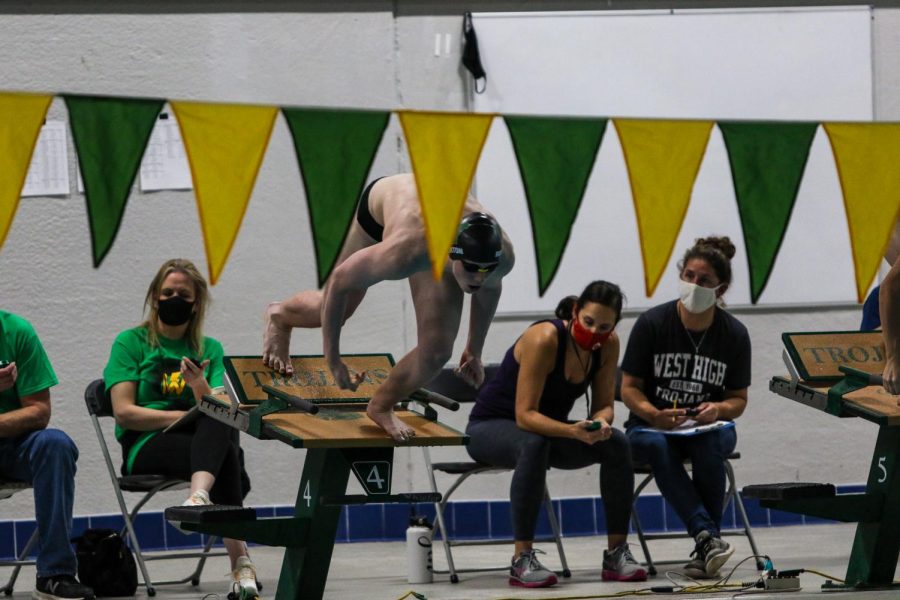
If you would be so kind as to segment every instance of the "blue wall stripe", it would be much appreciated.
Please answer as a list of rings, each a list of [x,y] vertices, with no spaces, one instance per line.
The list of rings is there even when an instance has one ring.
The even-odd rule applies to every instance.
[[[377,541],[400,541],[405,539],[405,531],[410,514],[422,514],[434,522],[434,507],[429,504],[370,504],[343,507],[336,538],[336,542]],[[466,538],[501,538],[509,535],[511,528],[509,521],[509,502],[505,500],[451,501],[446,510],[445,519],[449,530]],[[554,499],[553,505],[564,535],[570,537],[606,534],[602,497],[581,497]],[[135,527],[143,551],[175,550],[202,547],[202,537],[197,534],[185,535],[166,523],[162,512],[146,511],[138,516]],[[659,494],[643,494],[636,505],[643,529],[647,532],[681,531],[680,522]],[[763,508],[756,499],[744,498],[744,504],[752,527],[828,524],[832,521]],[[35,527],[33,520],[0,521],[0,560],[11,559],[21,551]],[[90,527],[123,528],[122,515],[91,515],[75,517],[73,536]],[[258,507],[260,517],[285,516],[293,514],[293,506]],[[740,524],[740,519],[730,504],[722,526]],[[861,493],[865,488],[860,485],[838,486],[838,493]],[[541,510],[539,529],[542,534],[548,530],[546,517]]]

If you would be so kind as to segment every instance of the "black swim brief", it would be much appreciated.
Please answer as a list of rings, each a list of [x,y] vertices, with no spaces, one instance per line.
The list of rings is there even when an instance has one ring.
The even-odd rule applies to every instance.
[[[373,181],[366,187],[361,196],[358,206],[356,218],[360,226],[370,237],[380,243],[383,238],[384,226],[376,221],[369,210],[368,200],[371,189],[382,178],[378,178]]]

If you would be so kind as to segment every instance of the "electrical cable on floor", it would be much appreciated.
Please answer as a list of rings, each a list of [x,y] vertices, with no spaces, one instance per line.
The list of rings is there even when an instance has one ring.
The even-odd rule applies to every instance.
[[[827,580],[832,580],[841,583],[845,583],[847,582],[843,579],[824,573],[811,569],[797,569],[801,573],[805,572],[815,574]]]
[[[697,580],[676,571],[666,572],[666,577],[672,586],[654,586],[622,591],[614,593],[570,596],[553,596],[551,600],[594,600],[608,598],[618,598],[630,596],[640,596],[701,594],[719,592],[735,588],[738,594],[756,587],[757,583],[762,581],[762,576],[749,582],[735,583],[728,583],[735,571],[742,564],[752,559],[766,559],[767,566],[771,566],[770,557],[763,555],[750,555],[735,564],[725,577],[720,578],[710,583]],[[493,600],[539,600],[540,597],[532,596],[528,598],[510,597],[497,598]],[[680,576],[692,583],[694,585],[685,585],[676,581],[675,576]]]
[[[749,555],[735,564],[725,576],[710,582],[695,579],[677,571],[666,571],[665,576],[672,586],[654,586],[605,594],[562,596],[552,596],[552,600],[596,600],[608,598],[621,598],[631,596],[639,596],[705,594],[725,591],[737,588],[731,598],[763,593],[769,594],[800,591],[801,589],[763,590],[765,573],[774,569],[770,557],[765,555]],[[735,572],[741,565],[751,559],[765,559],[766,567],[757,578],[736,583],[729,583]],[[840,583],[845,583],[845,580],[813,569],[791,569],[781,573],[810,573]],[[427,600],[425,595],[411,590],[396,600],[405,600],[410,597],[420,600]],[[540,600],[540,596],[529,596],[528,598],[514,597],[500,597],[493,600]],[[680,579],[682,578],[691,584],[685,585]]]

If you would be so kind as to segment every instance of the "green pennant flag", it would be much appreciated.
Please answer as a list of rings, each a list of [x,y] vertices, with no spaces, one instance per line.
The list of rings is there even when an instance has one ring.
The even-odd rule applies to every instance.
[[[539,280],[539,295],[543,296],[555,276],[570,235],[572,225],[577,215],[607,124],[607,118],[580,118],[503,116],[512,140],[529,206]]]
[[[318,272],[318,286],[322,287],[333,269],[353,219],[357,204],[390,115],[388,111],[364,111],[288,108],[281,108],[292,135],[304,186],[314,242]]]
[[[84,186],[92,244],[94,268],[98,267],[112,246],[122,219],[129,194],[157,117],[164,104],[164,99],[119,98],[64,95]]]
[[[751,301],[755,304],[765,288],[789,222],[818,123],[786,122],[719,122],[718,126],[722,133],[728,153],[744,237],[750,277]]]

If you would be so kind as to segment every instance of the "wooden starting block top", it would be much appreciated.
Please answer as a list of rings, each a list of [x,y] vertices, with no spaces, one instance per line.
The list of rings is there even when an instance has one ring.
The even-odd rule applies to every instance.
[[[832,382],[842,379],[845,374],[839,370],[842,365],[871,373],[882,373],[885,359],[883,338],[881,332],[837,331],[835,332],[789,332],[781,334],[786,352],[785,360],[790,362],[788,368],[795,371],[799,379],[806,382]]]
[[[880,422],[890,426],[900,425],[900,407],[897,396],[890,395],[879,385],[852,386],[851,390],[842,385],[847,373],[841,369],[849,367],[865,373],[880,375],[884,367],[884,348],[882,334],[878,332],[838,331],[832,332],[798,333],[783,333],[782,338],[785,346],[784,359],[791,377],[774,377],[770,383],[770,390],[780,395],[818,409],[837,413],[837,406],[841,405],[840,416],[857,416]],[[829,408],[829,396],[835,397]]]
[[[253,412],[262,409],[269,395],[261,386],[266,385],[312,402],[319,408],[316,414],[290,408],[262,416],[259,437],[279,440],[297,448],[331,448],[462,445],[468,443],[468,437],[463,433],[414,411],[402,409],[394,410],[399,419],[415,430],[416,434],[406,444],[398,444],[366,415],[366,405],[371,396],[393,367],[392,357],[388,354],[342,356],[350,369],[366,372],[366,379],[355,391],[343,390],[335,385],[322,356],[291,356],[295,374],[285,377],[264,366],[260,357],[225,357],[227,394],[204,396],[199,410],[252,435],[257,431],[251,425]]]
[[[416,434],[407,444],[398,444],[365,414],[366,404],[323,406],[316,415],[290,409],[262,417],[264,438],[278,439],[296,448],[330,448],[464,445],[469,440],[465,434],[439,422],[429,420],[415,412],[408,410],[395,410],[397,417],[415,430]],[[226,394],[205,396],[199,410],[246,432],[250,413],[257,405],[241,404],[234,415],[230,397]]]
[[[869,386],[843,395],[844,404],[855,408],[861,412],[866,412],[874,416],[886,417],[888,425],[895,426],[900,425],[900,404],[898,404],[898,396],[891,395],[881,386]]]
[[[900,425],[900,407],[897,396],[890,395],[880,386],[869,386],[845,394],[841,397],[844,405],[852,416],[867,416],[882,420],[889,426],[895,426]],[[789,377],[777,376],[770,381],[770,390],[779,395],[823,411],[827,409],[830,386],[810,384],[803,382],[795,383]]]

